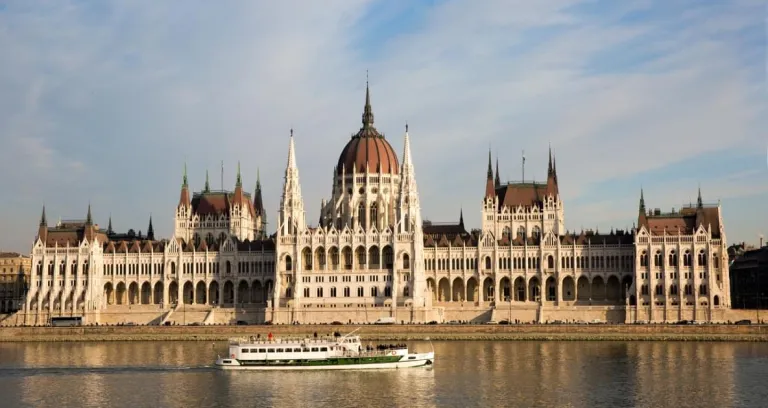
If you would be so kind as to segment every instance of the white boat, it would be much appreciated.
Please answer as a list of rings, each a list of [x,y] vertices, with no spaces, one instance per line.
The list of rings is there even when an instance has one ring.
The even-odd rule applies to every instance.
[[[266,339],[252,338],[231,339],[228,348],[228,356],[216,358],[215,367],[226,370],[341,370],[401,368],[431,365],[434,360],[434,351],[422,353],[410,353],[406,345],[391,345],[363,346],[360,337],[352,333],[342,336],[337,332],[335,336],[300,338],[275,338],[270,334]]]

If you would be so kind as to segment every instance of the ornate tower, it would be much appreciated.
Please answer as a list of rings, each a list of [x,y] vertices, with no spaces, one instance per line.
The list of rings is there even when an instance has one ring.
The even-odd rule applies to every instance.
[[[409,265],[405,264],[405,259],[397,259],[403,270],[411,272],[413,304],[417,307],[430,307],[432,298],[427,292],[424,264],[423,233],[419,198],[415,175],[415,171],[412,161],[409,138],[408,128],[407,124],[404,139],[404,145],[398,203],[398,233],[412,233]],[[393,304],[396,304],[396,299],[393,299]],[[397,293],[396,287],[393,291]]]

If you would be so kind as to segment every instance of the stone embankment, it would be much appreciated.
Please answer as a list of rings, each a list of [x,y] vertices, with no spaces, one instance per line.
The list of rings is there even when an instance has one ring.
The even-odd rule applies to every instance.
[[[746,341],[759,342],[768,341],[768,326],[748,325],[486,325],[472,325],[339,325],[287,325],[221,326],[98,326],[76,327],[0,327],[0,342],[64,342],[87,341],[222,341],[233,337],[256,336],[266,337],[270,333],[276,336],[302,336],[323,335],[338,331],[343,334],[359,328],[358,334],[371,341],[446,340],[567,341]]]

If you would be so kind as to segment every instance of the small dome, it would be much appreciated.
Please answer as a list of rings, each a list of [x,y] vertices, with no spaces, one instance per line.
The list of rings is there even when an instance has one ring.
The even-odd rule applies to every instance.
[[[368,171],[372,173],[399,174],[399,162],[395,151],[385,138],[373,127],[373,115],[370,103],[370,93],[366,85],[366,102],[362,120],[363,125],[345,146],[340,155],[337,166],[337,174],[356,172],[361,173]]]

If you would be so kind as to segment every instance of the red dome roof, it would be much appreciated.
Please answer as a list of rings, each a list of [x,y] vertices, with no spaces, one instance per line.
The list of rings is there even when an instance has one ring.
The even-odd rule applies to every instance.
[[[392,147],[373,125],[373,115],[370,103],[370,93],[366,86],[366,102],[362,120],[363,126],[346,145],[340,155],[337,166],[337,174],[344,172],[350,175],[354,171],[358,173],[364,173],[368,170],[372,173],[399,174],[399,163],[397,155]]]

